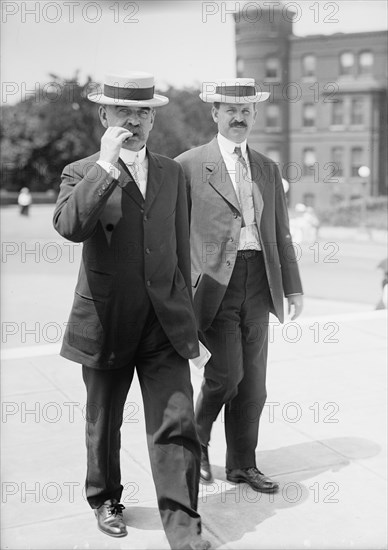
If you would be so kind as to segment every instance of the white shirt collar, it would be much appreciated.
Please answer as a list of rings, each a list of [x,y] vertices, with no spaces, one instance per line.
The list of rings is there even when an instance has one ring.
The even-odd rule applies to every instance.
[[[133,164],[135,161],[136,156],[138,155],[138,161],[139,163],[143,163],[145,159],[146,153],[146,148],[145,146],[139,151],[134,151],[122,148],[120,150],[120,157],[126,165],[127,164]]]
[[[234,152],[235,147],[240,147],[242,152],[242,155],[245,156],[246,154],[247,144],[247,140],[245,140],[241,143],[235,143],[224,137],[222,134],[218,133],[217,136],[218,143],[221,149],[225,151],[229,154],[233,154]]]

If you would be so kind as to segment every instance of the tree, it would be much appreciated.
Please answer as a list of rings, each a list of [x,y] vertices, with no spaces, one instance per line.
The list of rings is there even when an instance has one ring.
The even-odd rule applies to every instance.
[[[148,142],[150,149],[173,158],[182,152],[207,142],[216,132],[215,127],[210,114],[210,106],[202,102],[199,98],[199,90],[191,89],[177,90],[171,86],[164,94],[170,99],[169,104],[161,109],[157,109],[154,127],[152,131]]]
[[[1,185],[3,189],[18,191],[22,186],[28,186],[33,191],[58,190],[61,173],[65,165],[73,161],[90,155],[99,150],[101,137],[104,131],[98,117],[97,105],[87,99],[92,79],[88,78],[84,84],[78,84],[78,74],[70,79],[63,79],[56,75],[50,75],[51,83],[44,86],[32,97],[13,106],[1,107],[2,117],[0,132],[2,155],[2,172]],[[170,100],[168,105],[157,110],[154,128],[150,134],[149,147],[154,151],[172,158],[185,150],[206,142],[216,131],[211,119],[209,106],[199,101],[199,90],[191,89],[180,90],[170,87],[165,93]]]

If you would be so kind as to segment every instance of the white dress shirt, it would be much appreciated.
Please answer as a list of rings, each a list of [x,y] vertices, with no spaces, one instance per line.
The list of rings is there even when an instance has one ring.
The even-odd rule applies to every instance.
[[[246,162],[248,170],[248,174],[247,175],[252,185],[251,171],[247,151],[247,144],[246,140],[241,143],[235,143],[229,140],[219,133],[218,133],[217,138],[221,153],[238,199],[239,195],[236,182],[236,168],[237,156],[234,151],[236,147],[241,147],[242,155]],[[238,250],[261,250],[260,241],[256,222],[241,228]]]
[[[146,153],[146,148],[145,146],[138,152],[121,148],[120,153],[120,157],[127,166],[134,179],[138,186],[144,198],[146,194],[148,171],[148,161]]]

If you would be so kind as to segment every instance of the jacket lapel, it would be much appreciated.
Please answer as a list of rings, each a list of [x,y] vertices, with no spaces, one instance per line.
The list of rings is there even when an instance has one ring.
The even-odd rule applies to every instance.
[[[124,162],[119,157],[119,162],[120,176],[118,180],[120,186],[126,194],[140,206],[143,207],[144,205],[144,199],[137,185]]]
[[[239,202],[225,164],[216,138],[214,138],[208,145],[205,163],[203,170],[205,171],[203,175],[207,177],[209,184],[227,201],[239,212],[241,213]]]
[[[264,165],[259,155],[257,155],[255,151],[248,148],[248,154],[250,166],[252,181],[252,192],[254,201],[256,224],[259,229],[264,206],[263,197],[265,182],[267,178],[265,172],[268,168],[264,166]]]
[[[265,184],[268,178],[266,173],[268,169],[264,164],[260,156],[253,150],[248,147],[248,154],[251,172],[252,181],[256,183],[258,187],[261,194],[263,195]]]
[[[148,210],[151,206],[162,186],[164,181],[163,167],[157,158],[151,153],[147,149],[148,163],[148,170],[147,187],[145,203],[145,209]]]

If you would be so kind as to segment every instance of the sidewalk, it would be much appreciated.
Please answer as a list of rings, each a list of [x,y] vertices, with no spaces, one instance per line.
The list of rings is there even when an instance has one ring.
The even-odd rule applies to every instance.
[[[243,484],[235,486],[225,481],[224,465],[225,445],[222,416],[213,429],[210,457],[217,482],[200,488],[200,505],[205,537],[211,541],[213,548],[242,550],[271,549],[386,549],[386,373],[386,311],[352,312],[304,319],[301,323],[271,324],[267,403],[262,418],[257,461],[260,469],[280,482],[280,492],[274,496],[256,493]],[[37,347],[35,356],[28,347],[2,362],[2,549],[169,549],[158,513],[146,446],[142,404],[137,381],[130,390],[122,433],[122,475],[125,486],[123,500],[129,536],[120,540],[108,537],[97,530],[95,519],[83,496],[86,458],[84,442],[84,390],[79,366],[54,355],[55,349]],[[192,370],[192,380],[196,397],[203,372]],[[256,411],[247,411],[247,421]]]

